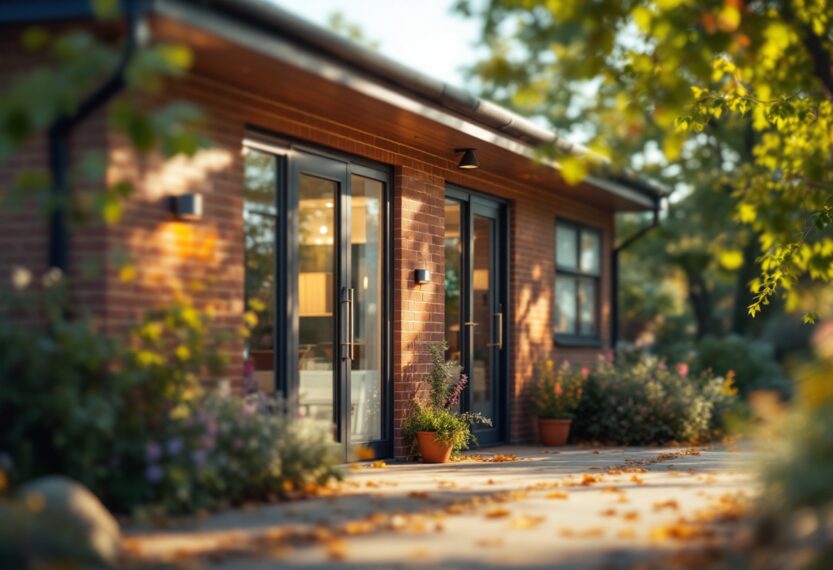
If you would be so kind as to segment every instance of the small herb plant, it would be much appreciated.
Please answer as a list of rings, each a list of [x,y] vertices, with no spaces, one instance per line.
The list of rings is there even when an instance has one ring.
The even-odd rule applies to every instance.
[[[444,443],[451,443],[454,454],[466,449],[477,441],[470,427],[476,423],[491,426],[491,420],[478,413],[457,411],[461,395],[468,381],[467,375],[461,373],[461,367],[456,362],[444,360],[445,344],[429,345],[433,363],[431,371],[423,380],[429,387],[428,397],[417,397],[403,425],[403,435],[414,446],[417,432],[434,432],[437,440]]]
[[[533,403],[535,412],[540,419],[572,419],[581,401],[584,381],[587,376],[587,369],[575,370],[570,364],[566,362],[556,369],[553,361],[548,359],[539,367],[538,378],[533,389]]]

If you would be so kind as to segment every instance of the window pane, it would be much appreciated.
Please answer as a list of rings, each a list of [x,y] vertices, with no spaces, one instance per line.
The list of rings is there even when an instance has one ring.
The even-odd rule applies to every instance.
[[[576,259],[577,251],[577,233],[576,229],[569,226],[557,225],[556,234],[556,261],[558,266],[569,268],[577,268],[578,259]]]
[[[584,336],[593,336],[597,335],[596,318],[597,313],[596,308],[596,280],[592,279],[582,279],[579,283],[579,308],[580,334]]]
[[[272,155],[247,149],[244,160],[244,261],[245,265],[244,284],[244,295],[247,309],[251,310],[257,315],[257,323],[246,340],[244,357],[246,390],[260,390],[271,394],[275,389],[274,362],[275,282],[276,190],[277,176],[277,159]]]
[[[585,272],[595,274],[599,274],[600,258],[600,238],[598,233],[591,231],[583,231],[581,234],[581,250],[580,269]]]
[[[462,296],[461,289],[462,269],[461,241],[462,213],[460,203],[450,200],[445,200],[445,209],[444,255],[445,265],[444,285],[445,297],[445,338],[448,348],[446,356],[449,360],[461,361],[461,335],[462,309],[461,302]]]
[[[355,357],[351,362],[351,404],[352,440],[356,442],[368,442],[382,439],[382,264],[384,257],[384,241],[382,233],[382,203],[384,186],[382,182],[356,175],[351,175],[352,194],[351,201],[351,285],[355,293],[354,305]]]
[[[299,372],[299,398],[300,412],[325,428],[330,428],[334,421],[334,369],[335,351],[333,325],[334,313],[334,277],[336,265],[335,245],[335,199],[338,194],[338,183],[305,174],[301,174],[298,185],[298,215],[299,219],[297,288],[298,292],[299,342],[298,366]]]
[[[556,279],[556,303],[555,320],[556,332],[567,334],[576,334],[576,323],[577,319],[576,310],[576,278],[567,276],[558,276]]]

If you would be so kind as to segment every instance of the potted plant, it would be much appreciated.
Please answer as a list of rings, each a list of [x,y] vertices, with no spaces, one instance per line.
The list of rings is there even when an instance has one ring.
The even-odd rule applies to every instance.
[[[428,386],[428,398],[416,396],[411,409],[403,425],[403,434],[412,446],[417,446],[423,461],[429,463],[447,463],[453,454],[468,448],[476,440],[471,430],[472,423],[491,425],[491,421],[478,413],[459,411],[460,398],[468,379],[456,362],[444,360],[445,344],[429,346],[433,362],[431,371],[423,380]]]
[[[546,360],[539,370],[539,377],[533,389],[533,406],[538,419],[539,439],[544,446],[564,446],[567,441],[574,413],[580,403],[584,381],[589,372],[586,368],[576,371],[566,362],[556,370],[552,360]]]

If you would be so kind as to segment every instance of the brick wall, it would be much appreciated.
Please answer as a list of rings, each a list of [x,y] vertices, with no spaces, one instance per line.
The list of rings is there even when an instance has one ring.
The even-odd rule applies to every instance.
[[[208,132],[216,145],[193,158],[165,161],[158,157],[138,158],[119,137],[111,134],[105,139],[110,151],[109,182],[130,179],[136,188],[119,226],[76,240],[74,255],[95,250],[122,251],[136,268],[135,279],[120,280],[117,264],[110,259],[105,275],[89,290],[105,299],[96,309],[110,330],[116,333],[146,310],[186,294],[214,313],[217,328],[232,332],[242,323],[243,303],[242,144],[246,124],[393,166],[393,243],[394,265],[392,332],[394,341],[393,376],[396,455],[404,454],[398,427],[421,375],[429,369],[428,345],[443,340],[443,217],[444,189],[446,182],[509,200],[512,320],[509,324],[511,423],[512,441],[529,440],[527,389],[534,364],[552,353],[552,308],[554,273],[554,226],[557,215],[599,228],[603,237],[601,296],[604,345],[608,346],[610,274],[608,265],[613,225],[612,213],[557,196],[557,188],[540,189],[482,171],[461,172],[450,157],[432,154],[362,131],[361,126],[336,123],[203,77],[192,76],[169,88],[170,98],[182,98],[199,104],[209,116]],[[0,220],[0,238],[7,253],[0,260],[4,280],[10,266],[25,258],[42,265],[46,248],[45,232],[33,217],[20,217],[12,227],[8,218]],[[204,218],[196,222],[175,222],[165,208],[164,199],[173,193],[196,191],[204,193]],[[242,341],[231,341],[226,348],[233,360],[228,372],[233,383],[242,379]],[[576,362],[591,362],[599,350],[555,348],[556,356]],[[431,270],[431,284],[416,286],[411,274],[417,266]],[[44,156],[38,147],[15,160],[39,162]],[[102,123],[90,127],[104,134]]]
[[[34,137],[15,153],[0,163],[0,269],[0,291],[10,289],[13,272],[20,270],[28,271],[32,278],[31,287],[39,287],[42,279],[48,269],[48,192],[48,150],[46,134],[41,134]],[[102,223],[86,220],[79,216],[90,203],[90,193],[101,187],[96,181],[86,180],[78,168],[69,175],[75,179],[71,210],[75,215],[67,216],[70,224],[69,240],[70,244],[69,275],[72,285],[72,307],[80,311],[87,311],[94,315],[101,315],[105,308],[105,282],[102,276],[106,262],[108,228]],[[0,37],[0,91],[6,91],[28,71],[50,63],[41,54],[21,50],[19,34],[7,29]],[[70,140],[70,155],[77,166],[88,153],[105,153],[107,149],[106,114],[98,111],[75,130]],[[16,189],[23,175],[31,179],[42,180],[40,188],[18,193]],[[18,197],[9,202],[5,201],[15,193]]]

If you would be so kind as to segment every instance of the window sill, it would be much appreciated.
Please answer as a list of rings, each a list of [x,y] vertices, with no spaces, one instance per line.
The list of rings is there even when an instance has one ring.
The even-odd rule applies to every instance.
[[[595,337],[585,337],[562,334],[554,334],[554,340],[556,345],[565,347],[586,348],[602,348],[603,344],[601,338]]]

